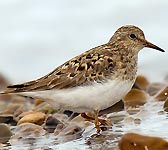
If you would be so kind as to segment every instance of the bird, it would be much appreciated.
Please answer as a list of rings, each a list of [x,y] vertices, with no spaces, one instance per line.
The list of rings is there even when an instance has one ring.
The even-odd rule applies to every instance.
[[[143,31],[139,28],[133,25],[125,25],[116,30],[108,42],[104,44],[88,50],[81,54],[67,61],[46,75],[36,80],[31,81],[20,84],[10,85],[0,94],[20,94],[25,96],[29,96],[34,98],[38,98],[42,99],[52,105],[53,107],[80,113],[82,117],[88,119],[93,120],[98,134],[101,130],[100,125],[102,124],[111,125],[110,121],[104,119],[98,118],[99,111],[107,108],[115,104],[119,101],[129,92],[132,87],[134,83],[136,78],[138,55],[139,51],[145,47],[155,49],[160,51],[165,52],[164,50],[157,46],[146,40]],[[85,113],[92,112],[94,113],[94,117],[89,116]]]

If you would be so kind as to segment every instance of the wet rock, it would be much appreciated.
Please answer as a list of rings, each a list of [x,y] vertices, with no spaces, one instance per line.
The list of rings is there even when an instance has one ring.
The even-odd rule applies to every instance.
[[[54,135],[58,135],[65,127],[65,125],[63,124],[58,124],[56,127],[55,131],[54,129]]]
[[[1,113],[1,114],[5,115],[4,114],[8,115],[12,115],[15,121],[19,121],[16,119],[18,115],[19,115],[23,112],[28,110],[29,108],[30,110],[31,105],[29,101],[23,97],[19,96],[11,96],[11,100],[6,103],[6,106]]]
[[[120,114],[116,113],[118,114],[112,113],[110,115],[109,113],[107,117],[108,119],[109,120],[113,123],[117,123],[123,120],[126,116],[125,114]]]
[[[10,103],[2,113],[5,114],[14,114],[14,113],[17,109],[21,107],[20,104],[16,104],[12,103],[11,104]]]
[[[48,114],[52,114],[58,111],[54,108],[52,107],[54,106],[52,106],[46,102],[42,102],[44,103],[41,103],[37,105],[36,104],[32,110],[35,111],[42,112]]]
[[[168,150],[168,142],[162,139],[163,138],[155,137],[141,135],[134,133],[128,133],[124,135],[123,136],[120,141],[119,144],[119,146],[120,150]]]
[[[135,118],[134,121],[135,124],[141,124],[141,119],[139,118]]]
[[[36,106],[37,106],[45,101],[42,100],[40,99],[35,99],[34,104]]]
[[[38,137],[42,136],[46,133],[44,129],[40,126],[32,123],[23,123],[21,124],[16,127],[15,134],[16,135],[12,136],[13,139],[26,138],[31,137],[35,138],[33,137]]]
[[[148,98],[149,97],[147,93],[141,90],[137,89],[133,89],[135,88],[131,89],[128,93],[123,99],[124,102],[127,107],[129,106],[133,107],[138,106],[145,104]]]
[[[111,132],[106,131],[104,133],[103,131],[100,135],[96,134],[93,134],[86,139],[86,143],[89,147],[89,150],[119,150],[117,149],[116,148],[116,139],[118,139],[121,135],[117,133],[115,133],[115,134],[110,131]]]
[[[61,139],[61,142],[65,142],[75,140],[81,138],[82,134],[84,130],[82,130],[82,128],[75,123],[69,123],[67,127],[66,125],[66,127],[60,124],[59,124],[54,132],[54,135],[57,135],[58,141],[58,143]]]
[[[121,100],[114,105],[106,109],[100,111],[99,114],[99,115],[112,113],[113,112],[118,112],[124,110],[124,104],[122,100]]]
[[[155,99],[161,101],[165,101],[167,99],[168,95],[168,87],[166,87],[164,88],[156,94]]]
[[[134,108],[136,107],[129,107],[127,108],[126,109],[127,113],[131,115],[138,114],[136,113],[140,112],[140,108],[138,107]]]
[[[8,141],[12,135],[12,133],[8,125],[3,123],[0,123],[0,143],[4,143],[8,142]]]
[[[2,115],[4,114],[0,115],[0,123],[4,123],[9,124],[15,126],[17,124],[15,120],[13,119],[13,115],[7,114]]]
[[[163,105],[164,111],[168,112],[168,98],[167,98],[164,103],[164,107]]]
[[[22,124],[23,123],[30,122],[28,123],[33,123],[38,125],[42,125],[44,123],[46,116],[47,115],[41,112],[28,112],[28,114],[27,114],[18,121],[18,125]]]
[[[158,94],[158,90],[159,92],[163,87],[167,86],[165,84],[161,83],[157,82],[159,83],[153,83],[149,84],[149,85],[146,91],[147,91],[147,92],[150,96],[154,96],[157,92]]]
[[[73,135],[79,133],[81,133],[82,130],[81,127],[80,127],[76,124],[71,124],[73,123],[70,124],[63,130],[62,131],[60,134],[61,135],[66,135],[64,136],[69,135]]]
[[[57,126],[57,125],[62,124],[64,124],[58,120],[58,119],[51,115],[49,116],[48,116],[45,122],[45,128],[49,133],[53,133],[55,129]]]
[[[138,75],[135,82],[134,87],[139,89],[146,90],[149,84],[150,84],[146,77],[142,76],[143,75]]]
[[[92,125],[94,124],[90,121],[88,121],[84,118],[80,116],[82,115],[79,115],[77,116],[70,121],[73,123],[79,124],[78,125],[78,126],[86,128],[87,127]]]

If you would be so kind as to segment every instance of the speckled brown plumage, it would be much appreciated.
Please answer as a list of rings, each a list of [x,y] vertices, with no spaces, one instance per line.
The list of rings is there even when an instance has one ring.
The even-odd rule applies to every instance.
[[[145,38],[142,30],[134,26],[125,26],[118,29],[107,44],[102,45],[89,50],[85,52],[80,55],[73,58],[62,65],[56,68],[55,70],[43,77],[34,81],[29,82],[22,84],[9,86],[7,91],[11,92],[38,91],[42,90],[59,89],[69,88],[78,86],[92,84],[94,80],[95,82],[101,82],[108,79],[115,80],[113,79],[119,78],[123,80],[134,80],[137,69],[137,59],[138,51],[144,47],[146,43],[143,43]],[[136,39],[131,38],[129,34],[134,34],[136,37]]]

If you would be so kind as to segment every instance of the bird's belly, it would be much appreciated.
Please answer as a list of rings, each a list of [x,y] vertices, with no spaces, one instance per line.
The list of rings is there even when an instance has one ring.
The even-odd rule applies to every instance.
[[[105,109],[113,105],[123,98],[131,88],[134,82],[134,81],[113,80],[108,80],[107,82],[103,83],[95,83],[91,85],[85,86],[80,86],[69,89],[67,89],[55,90],[57,89],[44,91],[27,93],[24,95],[27,95],[42,98],[49,102],[52,106],[61,108],[66,110],[70,110],[76,112],[84,112],[96,110],[100,110]]]

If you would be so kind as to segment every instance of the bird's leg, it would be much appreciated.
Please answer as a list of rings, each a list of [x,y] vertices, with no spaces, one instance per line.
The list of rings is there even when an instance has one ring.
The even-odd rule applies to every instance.
[[[102,124],[110,126],[112,125],[110,121],[108,120],[98,118],[98,121]],[[81,116],[86,119],[89,120],[95,120],[95,118],[90,116],[86,115],[86,113],[81,113]]]
[[[98,116],[99,111],[98,110],[94,110],[95,120],[94,118],[94,123],[97,130],[98,135],[99,134],[101,130],[100,125],[99,119]]]

